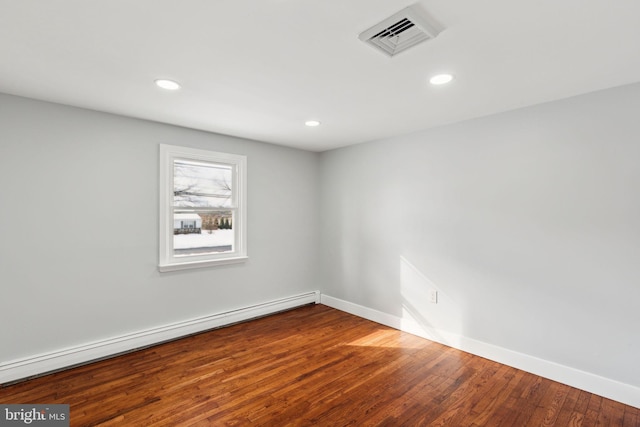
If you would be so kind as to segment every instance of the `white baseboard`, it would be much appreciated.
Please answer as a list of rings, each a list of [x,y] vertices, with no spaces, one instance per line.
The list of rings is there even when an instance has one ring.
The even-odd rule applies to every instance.
[[[405,319],[343,300],[322,294],[320,303],[354,315],[437,342],[494,361],[525,371],[632,406],[640,408],[640,388],[583,371],[497,346],[460,335],[438,330],[426,330],[417,322]]]
[[[271,314],[308,304],[319,303],[320,299],[320,292],[316,291],[229,311],[175,323],[99,341],[8,362],[0,364],[0,384],[19,380],[103,358],[145,347],[192,334]]]

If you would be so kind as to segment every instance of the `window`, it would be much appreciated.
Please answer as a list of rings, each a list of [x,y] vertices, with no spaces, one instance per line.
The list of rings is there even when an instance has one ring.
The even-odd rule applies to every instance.
[[[246,160],[245,156],[160,144],[160,239],[159,268],[161,272],[241,262],[247,260],[246,243]]]

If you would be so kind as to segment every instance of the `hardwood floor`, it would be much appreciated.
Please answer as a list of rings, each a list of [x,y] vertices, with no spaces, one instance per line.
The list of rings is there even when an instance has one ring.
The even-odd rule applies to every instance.
[[[346,426],[507,426],[640,426],[640,410],[475,356],[459,351],[320,305],[314,305],[189,337],[136,352],[20,383],[0,389],[0,403],[70,403],[72,426],[143,426],[147,425],[170,426]]]

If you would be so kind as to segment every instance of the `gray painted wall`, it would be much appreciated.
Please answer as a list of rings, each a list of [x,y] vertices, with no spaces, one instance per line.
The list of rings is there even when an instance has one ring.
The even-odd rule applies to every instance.
[[[247,306],[318,289],[318,195],[319,173],[318,154],[256,142],[0,94],[0,338],[0,362],[30,356]],[[165,143],[248,155],[248,262],[244,264],[163,274],[158,273],[158,144]]]
[[[432,330],[454,333],[640,387],[640,370],[637,365],[640,352],[640,181],[640,84],[635,84],[399,137],[322,153],[321,162],[322,241],[325,291],[329,295],[403,318],[412,319]],[[430,289],[439,291],[439,305],[427,302]]]

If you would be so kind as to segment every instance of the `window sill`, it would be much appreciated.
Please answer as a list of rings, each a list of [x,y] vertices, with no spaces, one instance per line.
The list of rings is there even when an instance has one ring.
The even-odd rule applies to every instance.
[[[248,260],[248,256],[239,256],[237,257],[213,260],[209,260],[188,262],[177,263],[171,264],[160,264],[158,268],[160,272],[166,272],[183,270],[190,269],[212,267],[220,265],[235,264],[246,262]]]

